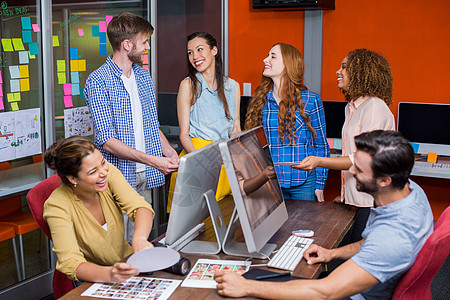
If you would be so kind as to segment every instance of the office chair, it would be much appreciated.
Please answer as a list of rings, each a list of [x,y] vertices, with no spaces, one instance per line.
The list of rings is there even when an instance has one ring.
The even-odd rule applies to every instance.
[[[43,211],[44,203],[55,189],[59,186],[61,181],[59,176],[56,174],[48,178],[43,181],[30,190],[27,195],[27,200],[32,213],[35,219],[44,233],[45,233],[51,241],[51,233],[49,227],[47,223],[43,217]],[[64,274],[55,269],[53,276],[53,284],[52,282],[54,298],[58,299],[73,289],[73,284],[71,280]]]
[[[432,299],[430,287],[432,280],[443,264],[450,252],[450,207],[448,207],[442,214],[435,225],[434,231],[424,244],[411,268],[406,272],[398,284],[396,288],[392,299],[396,300],[425,299]]]
[[[14,227],[13,227],[9,225],[0,225],[0,242],[5,241],[9,239],[12,239],[13,250],[14,252],[14,257],[16,265],[17,276],[19,281],[21,281],[21,276],[19,263],[18,256],[15,239],[15,232]]]

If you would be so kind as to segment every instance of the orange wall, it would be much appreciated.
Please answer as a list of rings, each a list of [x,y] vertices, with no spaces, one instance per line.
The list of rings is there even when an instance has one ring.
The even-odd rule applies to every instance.
[[[394,104],[390,107],[396,117],[398,102],[450,103],[450,19],[450,0],[423,1],[415,0],[394,1],[390,0],[336,0],[336,9],[332,11],[324,11],[322,85],[322,100],[344,100],[336,85],[336,72],[343,58],[353,49],[364,48],[380,52],[386,56],[392,67],[394,79]],[[304,13],[300,11],[255,10],[251,8],[252,0],[229,0],[229,47],[230,76],[240,83],[251,82],[253,92],[259,82],[263,66],[262,62],[272,45],[277,42],[283,42],[295,45],[303,54],[304,22]],[[442,179],[431,179],[417,177],[413,178],[425,189],[435,212],[435,217],[439,215],[442,207],[449,205],[450,181]]]

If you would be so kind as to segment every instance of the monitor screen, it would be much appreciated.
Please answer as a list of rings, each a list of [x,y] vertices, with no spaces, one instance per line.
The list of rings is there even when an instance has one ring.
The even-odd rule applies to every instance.
[[[177,93],[158,93],[158,107],[157,105],[159,123],[162,125],[174,126],[178,126],[177,107]]]
[[[219,147],[219,142],[216,142],[180,157],[180,161],[168,224],[165,241],[166,244],[170,245],[176,241],[190,230],[207,218],[209,215],[209,211],[206,202],[203,198],[203,194],[210,190],[216,193],[219,176],[222,164],[222,159]]]
[[[247,247],[250,253],[259,251],[283,224],[287,219],[287,213],[280,186],[275,174],[271,180],[261,172],[268,168],[273,168],[263,148],[267,146],[267,140],[262,126],[260,126],[228,140],[220,144],[220,148],[233,195],[234,200]]]
[[[323,106],[325,114],[326,132],[327,138],[342,139],[342,128],[344,124],[345,120],[345,108],[348,102],[344,101],[323,101]]]

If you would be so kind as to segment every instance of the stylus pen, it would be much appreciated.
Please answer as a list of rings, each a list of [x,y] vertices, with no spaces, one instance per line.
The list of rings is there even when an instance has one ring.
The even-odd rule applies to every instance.
[[[255,277],[255,280],[261,280],[275,278],[286,276],[291,276],[292,274],[292,272],[288,272],[284,273],[280,273],[272,274],[263,275]]]

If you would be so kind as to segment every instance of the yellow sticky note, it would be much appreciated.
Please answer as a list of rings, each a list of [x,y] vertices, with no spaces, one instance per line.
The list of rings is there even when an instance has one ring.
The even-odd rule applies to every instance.
[[[71,72],[75,72],[79,71],[79,61],[77,60],[70,60],[71,68]]]
[[[29,78],[24,78],[26,79],[20,79],[20,85],[22,93],[24,91],[29,91],[30,89]]]
[[[14,92],[14,101],[21,101],[21,96],[20,92],[16,92],[15,94]]]
[[[66,71],[65,67],[66,69],[65,64],[65,60],[57,60],[57,72],[64,72]]]
[[[14,98],[14,93],[7,93],[7,101],[10,102],[15,101]]]
[[[29,72],[28,65],[20,65],[19,68],[20,78],[25,78],[29,77]]]
[[[78,66],[79,71],[86,71],[86,60],[78,60],[79,63]]]
[[[18,51],[25,50],[23,43],[21,38],[13,38],[12,41],[15,51]]]
[[[16,102],[12,102],[11,104],[11,108],[14,112],[15,111],[19,110],[18,103]]]
[[[66,76],[65,72],[59,72],[57,73],[58,79],[58,84],[65,84],[66,82]]]
[[[37,56],[33,54],[33,56],[30,52],[31,51],[27,51],[29,52],[29,57],[31,59],[35,59],[36,57]]]
[[[434,163],[438,162],[437,161],[437,153],[429,152],[427,158],[427,162]]]
[[[60,46],[59,41],[59,37],[57,35],[53,35],[53,47],[55,47]]]
[[[6,52],[7,51],[14,51],[12,41],[11,39],[4,39],[0,40],[2,41],[3,50]]]

